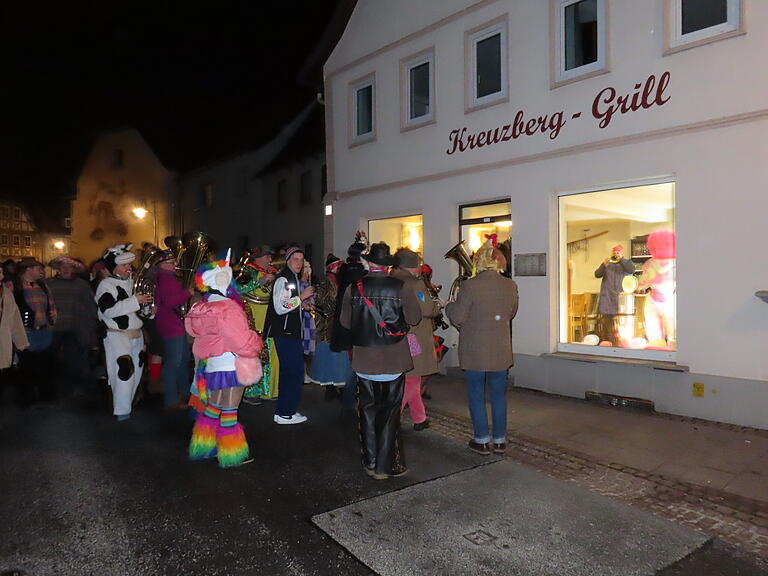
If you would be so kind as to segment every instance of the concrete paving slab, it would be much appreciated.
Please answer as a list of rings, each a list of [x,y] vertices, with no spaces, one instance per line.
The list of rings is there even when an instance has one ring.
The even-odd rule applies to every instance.
[[[688,555],[707,541],[707,536],[524,467],[511,461],[503,460],[362,501],[313,517],[313,522],[374,571],[382,575],[479,575],[492,574],[546,576],[629,576],[651,575]]]

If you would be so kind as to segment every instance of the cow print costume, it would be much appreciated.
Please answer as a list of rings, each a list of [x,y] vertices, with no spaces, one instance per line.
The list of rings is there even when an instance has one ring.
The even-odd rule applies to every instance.
[[[133,398],[141,379],[145,356],[142,329],[143,322],[137,315],[140,305],[133,293],[133,281],[129,273],[126,279],[113,274],[117,265],[131,263],[136,257],[131,251],[132,244],[121,244],[107,249],[103,257],[107,270],[112,274],[99,283],[95,297],[98,308],[98,317],[106,328],[104,342],[108,379],[109,384],[112,389],[114,415],[120,420],[127,419],[130,415]]]

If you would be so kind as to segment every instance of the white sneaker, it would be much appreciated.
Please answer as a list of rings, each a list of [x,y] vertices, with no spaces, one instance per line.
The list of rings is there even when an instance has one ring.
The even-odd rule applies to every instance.
[[[281,416],[276,414],[273,419],[275,423],[288,425],[289,424],[298,424],[307,421],[307,417],[302,415],[298,413],[288,417]]]

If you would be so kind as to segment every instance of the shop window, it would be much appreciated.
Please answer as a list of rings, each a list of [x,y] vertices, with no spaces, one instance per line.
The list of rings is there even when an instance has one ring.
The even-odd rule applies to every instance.
[[[637,186],[564,195],[559,198],[559,251],[560,255],[559,342],[558,349],[562,351],[664,360],[674,360],[677,346],[676,331],[676,253],[674,185],[671,181]]]
[[[665,17],[668,34],[666,40],[665,53],[670,53],[741,34],[745,32],[743,24],[743,0],[665,0]]]
[[[555,87],[568,82],[602,73],[607,70],[606,57],[606,0],[552,0],[552,5],[555,12],[554,20],[555,30],[553,37],[554,68],[556,76],[553,83]]]
[[[277,212],[286,212],[288,208],[288,184],[286,179],[282,179],[277,183],[276,206]]]
[[[401,62],[401,81],[404,93],[402,130],[408,129],[429,123],[434,120],[434,50],[430,49]]]
[[[368,224],[368,238],[371,243],[384,242],[390,246],[392,253],[401,247],[406,247],[416,252],[423,252],[423,220],[422,215],[412,215],[400,217],[370,220]]]
[[[469,58],[468,66],[469,76],[467,111],[504,101],[508,98],[507,41],[507,25],[506,16],[490,24],[468,32],[466,36],[467,47]]]
[[[375,76],[371,74],[355,82],[351,85],[352,113],[352,122],[351,145],[361,144],[375,139]]]
[[[473,204],[460,206],[459,211],[460,238],[464,243],[464,247],[471,256],[490,236],[495,234],[497,242],[507,258],[507,271],[511,270],[511,234],[512,230],[511,205],[509,201]]]
[[[300,204],[305,205],[311,204],[312,200],[312,174],[309,170],[302,173],[300,179]]]

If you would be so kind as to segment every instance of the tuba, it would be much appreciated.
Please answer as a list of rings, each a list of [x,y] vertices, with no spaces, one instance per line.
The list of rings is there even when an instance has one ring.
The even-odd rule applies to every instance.
[[[150,274],[151,269],[158,263],[163,251],[156,245],[146,242],[142,244],[142,255],[136,275],[134,279],[133,290],[134,294],[154,294],[155,290],[155,283],[154,278]],[[143,304],[137,313],[141,318],[148,319],[154,316],[155,308],[154,303]]]
[[[460,288],[461,283],[466,279],[475,276],[475,269],[470,256],[467,252],[464,246],[464,241],[462,240],[445,253],[444,258],[455,260],[460,266],[461,272],[454,280],[451,285],[449,292],[449,300],[454,300]]]
[[[274,281],[264,282],[259,285],[260,290],[253,290],[250,292],[241,293],[242,299],[256,305],[266,305],[270,302],[272,285]],[[250,256],[247,252],[240,260],[237,265],[239,269],[236,276],[235,281],[237,285],[242,286],[250,283],[257,271],[247,264]],[[268,269],[266,271],[276,276],[281,271],[285,264],[285,259],[274,260]]]
[[[201,232],[189,232],[180,237],[176,236],[169,236],[164,239],[165,245],[173,252],[176,262],[176,270],[180,273],[182,285],[188,289],[194,288],[195,273],[197,269],[208,257],[213,248],[214,241],[211,237]],[[188,302],[180,306],[178,311],[180,316],[184,317],[188,309]]]

